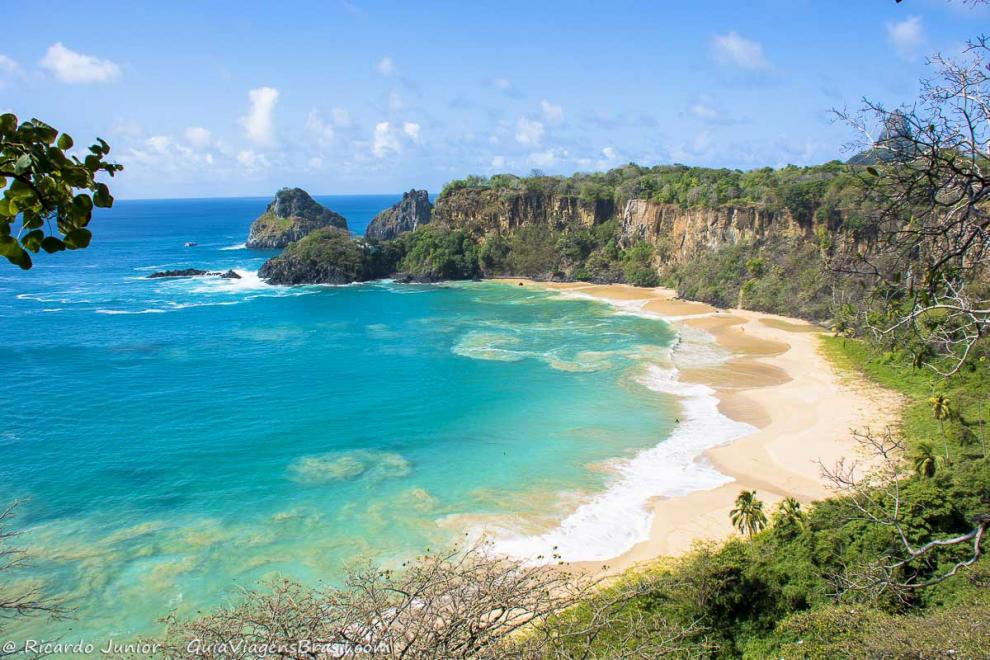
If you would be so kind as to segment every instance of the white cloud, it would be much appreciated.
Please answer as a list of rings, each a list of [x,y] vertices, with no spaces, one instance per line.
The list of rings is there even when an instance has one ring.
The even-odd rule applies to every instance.
[[[243,168],[249,172],[253,172],[267,168],[270,164],[263,154],[259,154],[252,150],[242,150],[237,154],[236,158]]]
[[[395,72],[395,66],[391,57],[386,56],[381,59],[376,66],[377,71],[382,75],[387,77],[393,75]]]
[[[491,167],[495,169],[499,169],[504,168],[506,161],[505,156],[497,155],[492,158],[491,163]]]
[[[399,153],[401,150],[401,145],[395,130],[390,122],[380,122],[376,124],[373,135],[372,152],[377,158],[384,158],[390,153]]]
[[[0,54],[0,71],[10,74],[16,73],[21,69],[18,63],[7,55]]]
[[[689,107],[689,113],[699,119],[710,121],[717,121],[720,117],[720,113],[715,109],[700,102],[694,104]]]
[[[373,133],[371,147],[372,154],[379,159],[384,158],[391,154],[401,154],[407,146],[420,143],[421,137],[421,128],[419,124],[407,121],[400,126],[387,121],[376,123]]]
[[[888,39],[903,59],[912,60],[917,58],[925,43],[924,30],[921,17],[915,16],[899,22],[887,23],[886,27]]]
[[[97,58],[93,56],[76,52],[64,46],[61,42],[57,42],[48,48],[40,63],[62,82],[75,84],[112,81],[120,76],[120,67],[114,62]]]
[[[208,147],[211,141],[212,136],[209,130],[201,127],[190,127],[185,130],[185,139],[194,147],[200,149]]]
[[[541,100],[541,108],[544,116],[549,123],[557,123],[561,121],[563,117],[563,110],[561,106],[553,104],[546,100]]]
[[[610,161],[614,161],[617,157],[617,153],[614,147],[609,146],[602,148],[601,152],[604,158]]]
[[[171,140],[168,136],[152,136],[146,140],[147,145],[154,151],[160,153],[165,153],[171,144]]]
[[[511,83],[508,79],[504,78],[496,78],[493,82],[493,84],[497,90],[504,92],[511,90]]]
[[[715,35],[712,40],[712,49],[714,57],[719,63],[733,66],[752,71],[765,70],[771,67],[763,52],[763,46],[758,42],[747,39],[733,31],[723,35]]]
[[[270,87],[260,87],[249,91],[250,108],[247,115],[242,117],[240,121],[248,138],[257,144],[263,146],[269,146],[274,144],[274,134],[272,122],[273,114],[279,95],[278,89]]]
[[[418,143],[420,142],[420,125],[413,122],[405,122],[403,125],[403,131],[413,142]]]
[[[314,109],[309,112],[307,117],[306,126],[319,146],[325,146],[331,143],[335,136],[335,131],[333,125],[325,120],[318,110]]]
[[[524,118],[520,118],[517,123],[515,138],[518,143],[525,145],[537,145],[541,142],[545,132],[545,127],[541,122]]]
[[[566,152],[559,152],[556,150],[551,148],[544,151],[531,153],[527,158],[527,162],[534,167],[549,167],[555,164],[559,156],[566,156]]]

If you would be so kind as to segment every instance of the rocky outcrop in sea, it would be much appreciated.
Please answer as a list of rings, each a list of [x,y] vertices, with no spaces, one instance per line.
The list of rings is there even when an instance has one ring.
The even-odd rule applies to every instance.
[[[365,236],[372,239],[381,240],[391,240],[405,232],[411,231],[418,227],[429,223],[432,215],[432,207],[427,190],[414,190],[404,193],[401,201],[376,215],[366,229]]]
[[[189,268],[191,269],[171,270],[161,271],[153,273],[147,276],[148,279],[169,278],[213,277],[225,279],[241,279],[241,276],[233,270],[221,271],[209,271]]]
[[[318,229],[328,228],[347,229],[347,220],[339,214],[319,204],[305,191],[299,188],[283,188],[277,192],[274,200],[270,203],[265,212],[252,223],[246,243],[247,248],[268,248],[281,249]]]

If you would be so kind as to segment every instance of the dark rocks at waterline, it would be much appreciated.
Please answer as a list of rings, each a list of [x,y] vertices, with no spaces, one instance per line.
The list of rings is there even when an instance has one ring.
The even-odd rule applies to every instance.
[[[233,270],[221,271],[209,271],[189,268],[191,269],[171,270],[156,272],[147,276],[148,279],[171,278],[215,277],[225,279],[241,279],[241,276]]]
[[[415,275],[408,273],[396,273],[392,278],[394,283],[403,284],[432,284],[443,280],[440,278],[428,275]]]

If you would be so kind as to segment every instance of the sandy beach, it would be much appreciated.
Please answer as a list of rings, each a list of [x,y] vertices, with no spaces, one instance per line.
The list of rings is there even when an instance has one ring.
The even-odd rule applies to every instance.
[[[620,556],[606,562],[611,572],[660,557],[681,555],[698,542],[723,540],[736,533],[730,522],[730,511],[740,490],[755,490],[770,512],[782,498],[793,497],[804,504],[830,496],[822,476],[819,463],[830,466],[841,458],[868,461],[852,438],[849,430],[867,427],[880,428],[894,420],[900,405],[899,396],[851,373],[839,373],[820,351],[821,329],[805,321],[738,309],[718,310],[706,304],[676,299],[676,291],[663,288],[648,289],[621,285],[597,285],[574,283],[547,283],[512,278],[507,284],[563,290],[617,304],[641,303],[640,309],[664,318],[678,328],[691,328],[709,333],[732,357],[717,367],[680,368],[680,380],[714,388],[721,413],[732,419],[753,425],[757,430],[733,443],[707,450],[698,460],[706,460],[734,480],[720,487],[671,498],[654,498],[651,502],[654,516],[648,540],[639,543]],[[575,562],[573,568],[601,569],[602,562]]]

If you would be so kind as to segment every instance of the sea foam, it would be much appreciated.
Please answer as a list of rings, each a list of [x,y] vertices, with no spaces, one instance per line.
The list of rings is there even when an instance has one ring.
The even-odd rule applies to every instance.
[[[717,471],[704,457],[705,450],[732,442],[755,431],[754,426],[728,418],[719,411],[715,391],[706,385],[679,382],[677,366],[645,363],[635,380],[648,389],[678,398],[681,409],[677,423],[671,435],[656,446],[639,452],[633,458],[610,461],[609,466],[615,476],[608,490],[588,498],[551,530],[535,535],[496,534],[494,545],[496,551],[528,561],[551,561],[555,553],[565,561],[600,561],[617,557],[649,537],[654,515],[648,503],[655,497],[675,497],[714,488],[730,482],[732,478]],[[670,351],[670,361],[676,364],[696,366],[722,363],[729,354],[716,345],[708,332],[680,327],[677,341]],[[612,303],[618,314],[632,314],[661,318],[642,309],[645,301],[619,301]],[[570,293],[566,297],[587,297]]]

